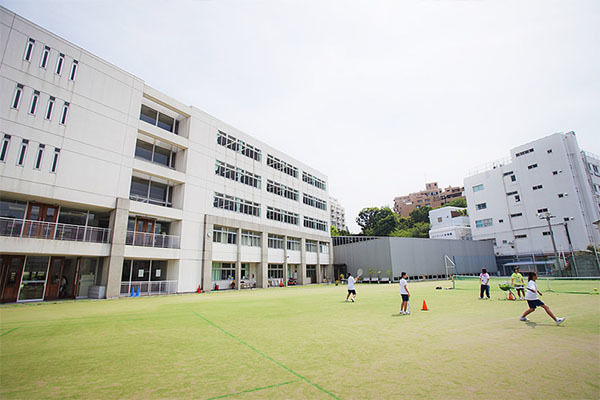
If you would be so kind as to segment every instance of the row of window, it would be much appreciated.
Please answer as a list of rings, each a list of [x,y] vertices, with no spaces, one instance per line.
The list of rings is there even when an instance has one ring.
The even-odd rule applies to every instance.
[[[28,114],[35,116],[37,112],[41,94],[40,91],[33,90],[28,110]],[[11,108],[18,110],[23,97],[24,85],[17,83],[13,98],[11,105]],[[56,98],[49,95],[46,105],[44,116],[45,120],[51,120],[55,106]],[[66,124],[70,103],[65,101],[62,110],[59,122],[62,126]]]
[[[290,224],[295,225],[299,225],[299,214],[280,209],[272,207],[267,207],[267,213],[266,218],[272,220]]]
[[[30,144],[28,139],[22,139],[21,142],[17,158],[16,165],[21,167],[25,165],[27,152]],[[6,162],[8,155],[8,150],[13,136],[4,133],[0,150],[0,162]],[[37,170],[41,170],[43,158],[47,145],[39,143],[35,155],[33,168]],[[61,149],[55,147],[50,167],[50,172],[54,173],[56,172]]]
[[[235,263],[225,262],[213,262],[212,265],[212,274],[211,272],[212,281],[228,280],[232,280],[236,278],[236,272]],[[267,267],[267,273],[268,279],[283,279],[284,275],[284,268],[283,264],[273,264],[269,263]],[[248,263],[241,263],[240,278],[243,280],[252,278],[254,280],[254,276],[250,277],[250,267]],[[316,266],[312,265],[306,265],[306,277],[309,278],[315,279],[316,273]]]
[[[179,121],[172,117],[163,113],[161,113],[147,106],[142,104],[140,112],[140,120],[144,121],[150,124],[172,133],[178,134],[179,126]]]
[[[221,131],[217,131],[217,143],[232,150],[242,154],[256,161],[261,162],[262,158],[262,154],[261,150],[255,147],[244,142],[243,141]]]
[[[215,166],[215,175],[217,175],[257,188],[261,189],[261,178],[260,176],[244,170],[225,163],[221,161],[217,160]]]
[[[305,216],[304,219],[304,227],[310,228],[323,231],[327,231],[327,222],[317,219],[310,217]]]
[[[526,154],[534,152],[534,149],[532,148],[516,153],[515,156],[518,157],[519,157]]]
[[[136,143],[135,156],[152,162],[166,166],[170,168],[175,168],[176,152],[164,147],[160,145],[163,142],[157,141],[151,143],[138,139]]]
[[[23,59],[28,62],[32,61],[34,51],[36,44],[35,39],[29,38],[26,44]],[[44,45],[40,59],[39,67],[43,69],[47,68],[50,56],[51,50],[49,46]],[[59,52],[57,59],[54,70],[55,74],[62,75],[63,69],[65,62],[65,54]],[[76,76],[78,65],[78,60],[73,59],[70,70],[69,75],[69,80],[74,81]]]
[[[275,169],[283,172],[295,178],[298,178],[298,168],[269,154],[268,153],[267,160],[267,165]]]
[[[267,191],[286,198],[296,201],[299,199],[299,194],[298,190],[292,188],[282,184],[269,180],[267,180]]]
[[[213,205],[214,207],[248,215],[260,217],[260,204],[239,198],[215,192],[214,197]]]
[[[131,181],[130,192],[130,199],[135,201],[168,207],[172,207],[172,198],[174,187],[167,184],[155,181],[151,179],[145,179],[133,176]]]
[[[322,210],[327,210],[327,205],[326,201],[320,199],[310,195],[303,193],[303,203]]]
[[[310,184],[320,189],[325,190],[326,190],[326,185],[325,181],[318,178],[304,171],[302,176],[303,182],[309,183]]]
[[[213,242],[224,244],[237,244],[237,229],[219,226],[214,226],[213,231]],[[261,247],[261,240],[262,236],[260,232],[245,230],[241,230],[241,240],[240,244],[243,246],[256,247]],[[317,252],[318,246],[320,253],[329,254],[329,244],[325,242],[320,242],[309,240],[305,240],[305,248],[307,252]],[[268,234],[267,243],[268,241],[268,248],[279,249],[283,249],[285,240],[283,236]],[[301,241],[299,238],[288,237],[286,245],[288,251],[300,251]]]

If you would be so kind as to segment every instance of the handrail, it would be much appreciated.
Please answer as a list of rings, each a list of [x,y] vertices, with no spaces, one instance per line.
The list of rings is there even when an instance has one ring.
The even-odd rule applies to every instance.
[[[180,249],[180,237],[178,236],[162,234],[141,232],[137,231],[127,231],[126,236],[126,245],[163,248],[167,248]]]
[[[99,243],[110,243],[110,229],[106,228],[93,227],[80,225],[67,224],[5,217],[0,217],[0,236],[5,236],[14,237],[72,241]]]

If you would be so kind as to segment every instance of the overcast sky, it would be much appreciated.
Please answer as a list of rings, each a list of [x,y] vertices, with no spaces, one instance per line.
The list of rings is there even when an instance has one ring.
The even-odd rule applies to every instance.
[[[329,179],[329,193],[343,203],[351,231],[359,232],[354,221],[360,208],[393,204],[394,197],[423,189],[426,181],[438,181],[440,186],[461,185],[470,168],[510,155],[508,149],[556,132],[575,131],[581,148],[600,154],[600,2],[596,0],[486,1],[316,1],[176,1],[0,0],[7,8],[143,79],[147,84],[187,104],[193,105],[325,173]]]

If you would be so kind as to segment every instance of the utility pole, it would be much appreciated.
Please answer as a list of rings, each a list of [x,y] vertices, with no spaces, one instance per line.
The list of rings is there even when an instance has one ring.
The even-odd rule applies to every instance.
[[[559,259],[553,232],[552,227],[550,221],[551,218],[555,218],[555,216],[553,216],[548,212],[542,214],[542,213],[538,214],[539,219],[545,219],[548,225],[552,242],[555,259],[554,264],[555,262],[555,269],[560,271]]]
[[[565,220],[564,225],[565,229],[569,247],[569,249],[571,253],[571,257],[573,262],[573,266],[575,274],[575,276],[578,276],[576,261],[574,253],[570,235],[568,227],[568,222],[566,221]]]

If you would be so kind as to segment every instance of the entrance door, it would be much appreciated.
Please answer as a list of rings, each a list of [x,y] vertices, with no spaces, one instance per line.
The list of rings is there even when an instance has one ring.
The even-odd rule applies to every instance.
[[[52,257],[50,267],[46,289],[45,300],[53,300],[58,298],[62,287],[63,278],[64,257]]]
[[[136,223],[136,227],[135,244],[139,246],[153,246],[153,237],[155,221],[150,219],[137,218]]]
[[[47,274],[49,266],[49,257],[27,256],[22,276],[18,299],[19,301],[30,300],[43,300],[44,296]]]
[[[25,257],[23,256],[2,256],[0,259],[0,301],[4,303],[7,302],[16,302],[19,290]]]
[[[51,239],[54,237],[55,227],[54,223],[56,222],[58,211],[58,206],[39,203],[30,203],[28,207],[26,218],[27,222],[26,222],[23,234],[24,237],[42,238]]]
[[[78,291],[79,275],[79,259],[74,257],[68,257],[63,259],[63,263],[62,272],[60,278],[60,286],[58,296],[59,299],[70,298],[75,298]]]

